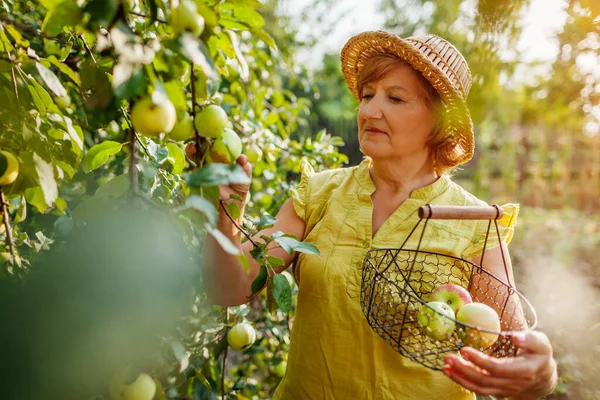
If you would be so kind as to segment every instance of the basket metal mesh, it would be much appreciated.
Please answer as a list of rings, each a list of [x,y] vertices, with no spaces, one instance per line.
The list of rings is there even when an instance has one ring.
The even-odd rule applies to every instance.
[[[427,335],[417,319],[418,310],[429,301],[432,291],[440,285],[450,283],[467,288],[473,297],[473,301],[483,303],[493,308],[499,315],[501,322],[501,330],[495,343],[486,349],[479,349],[494,357],[505,357],[514,356],[517,350],[510,340],[511,333],[533,329],[536,323],[536,313],[531,304],[514,287],[488,272],[480,266],[469,261],[449,255],[419,250],[410,250],[399,248],[370,249],[363,262],[361,293],[361,307],[371,328],[396,351],[418,363],[435,370],[442,370],[445,354],[457,352],[465,345],[458,334],[459,328],[446,340],[435,340]],[[457,327],[471,328],[475,331],[492,332],[466,324],[461,324],[453,318]],[[439,313],[439,318],[449,318]]]

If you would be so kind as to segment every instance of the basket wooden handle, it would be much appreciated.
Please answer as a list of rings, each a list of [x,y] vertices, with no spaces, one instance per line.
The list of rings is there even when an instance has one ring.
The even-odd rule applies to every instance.
[[[503,218],[503,209],[496,205],[492,206],[452,206],[426,205],[419,208],[419,218],[428,219],[461,220],[491,220]]]

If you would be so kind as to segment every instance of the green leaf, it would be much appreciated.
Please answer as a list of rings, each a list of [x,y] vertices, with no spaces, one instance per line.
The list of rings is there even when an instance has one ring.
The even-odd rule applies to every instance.
[[[106,199],[115,199],[123,196],[129,192],[130,186],[130,174],[123,174],[118,176],[111,179],[111,180],[99,187],[94,196],[101,198]]]
[[[198,195],[191,195],[186,198],[185,206],[188,208],[193,208],[203,213],[207,218],[209,222],[212,226],[216,226],[217,222],[218,214],[216,207],[207,199]]]
[[[186,97],[185,92],[183,86],[181,82],[177,80],[173,80],[166,83],[164,86],[166,93],[176,109],[187,110]]]
[[[280,274],[273,275],[273,296],[282,312],[287,313],[291,312],[292,300],[292,290],[289,283],[288,279],[284,276]]]
[[[239,248],[231,242],[231,240],[225,236],[222,232],[215,228],[211,227],[207,225],[206,228],[209,234],[211,234],[216,241],[220,244],[224,251],[228,253],[234,255],[238,255],[242,253]]]
[[[117,142],[111,141],[105,141],[92,147],[87,153],[84,158],[83,163],[84,170],[86,173],[96,169],[104,164],[108,161],[109,157],[120,152],[123,144]]]
[[[14,50],[14,48],[12,44],[6,34],[2,25],[0,25],[0,51],[3,52],[9,52]]]
[[[113,94],[112,86],[106,73],[97,66],[92,61],[88,61],[82,66],[80,71],[81,81],[81,89],[84,99],[89,107],[95,109],[102,109],[107,107],[112,100]]]
[[[53,9],[47,13],[42,24],[42,32],[48,36],[54,37],[61,33],[61,32],[65,26],[72,26],[76,25],[80,22],[82,14],[81,15],[81,10],[76,3],[70,0],[64,0]]]
[[[258,275],[252,283],[251,287],[252,293],[253,295],[261,291],[264,287],[267,282],[268,276],[268,274],[267,269],[265,265],[261,265],[260,267],[260,271]]]
[[[69,77],[77,86],[81,86],[81,81],[78,75],[65,64],[61,62],[54,56],[51,56],[46,59],[50,62],[50,63],[57,67],[60,71]]]
[[[54,170],[52,166],[35,153],[28,151],[19,153],[26,167],[22,171],[35,186],[25,190],[25,195],[28,201],[37,208],[40,212],[44,212],[46,208],[51,206],[58,196],[58,191],[57,184],[54,177]]]
[[[277,268],[281,267],[285,265],[285,261],[281,258],[269,256],[265,258],[268,260],[266,261],[268,261],[272,268]]]
[[[83,11],[90,15],[90,22],[97,25],[105,26],[112,22],[116,15],[118,8],[119,4],[119,0],[90,0],[85,7]]]
[[[168,154],[167,161],[173,166],[172,170],[173,174],[181,174],[186,164],[185,155],[183,151],[180,147],[173,143],[167,143],[166,146],[168,150]]]
[[[162,164],[167,159],[169,155],[169,151],[167,147],[158,144],[152,140],[146,140],[146,146],[148,153],[158,164]]]
[[[189,187],[198,187],[208,185],[248,184],[252,181],[238,164],[228,164],[212,163],[204,166],[198,170],[186,176],[186,181]]]
[[[200,67],[208,78],[211,79],[218,75],[217,70],[206,46],[190,33],[185,32],[178,39],[181,53],[192,62]]]
[[[5,24],[6,31],[10,34],[18,45],[26,48],[30,46],[30,42],[27,40],[23,39],[23,38],[19,30],[18,30],[13,26],[9,24]]]
[[[19,198],[19,205],[18,205],[16,214],[13,221],[15,223],[19,223],[25,220],[27,216],[27,205],[25,197],[22,193]]]
[[[274,217],[266,213],[261,216],[259,221],[257,225],[257,229],[260,231],[266,228],[271,227],[275,224],[276,220]]]
[[[67,91],[52,70],[39,63],[36,63],[36,67],[42,79],[46,84],[51,91],[58,97],[62,97],[67,95]]]
[[[51,11],[55,9],[63,0],[39,0],[39,3],[49,11]]]
[[[146,6],[150,11],[150,21],[152,22],[156,22],[158,17],[158,10],[156,2],[156,0],[144,0]]]
[[[235,203],[232,202],[227,204],[225,206],[230,215],[236,220],[240,217],[240,211],[239,206]]]
[[[312,244],[304,242],[300,242],[295,236],[291,235],[287,235],[279,231],[272,234],[273,239],[289,254],[291,254],[295,251],[307,254],[315,254],[319,255],[320,253],[316,246]]]
[[[144,94],[146,91],[147,81],[143,69],[140,65],[127,63],[119,63],[114,66],[113,73],[113,79],[112,84],[115,96],[122,100],[127,100],[139,95]]]

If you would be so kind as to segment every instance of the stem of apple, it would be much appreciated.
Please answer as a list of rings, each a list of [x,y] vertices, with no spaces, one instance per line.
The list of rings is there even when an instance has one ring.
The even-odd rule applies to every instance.
[[[16,254],[14,246],[14,241],[12,236],[12,232],[9,220],[8,209],[8,204],[6,201],[4,193],[0,185],[0,211],[2,215],[3,224],[5,229],[6,235],[6,243],[9,247],[9,251],[12,257],[12,265],[16,264]],[[8,261],[5,265],[5,272],[9,275],[8,267],[10,263]]]
[[[199,133],[196,126],[195,122],[196,112],[196,97],[195,80],[194,67],[195,67],[194,63],[190,63],[191,72],[191,76],[190,78],[191,82],[192,100],[192,104],[191,113],[195,135],[196,154],[200,153],[201,146],[201,142],[205,140]]]

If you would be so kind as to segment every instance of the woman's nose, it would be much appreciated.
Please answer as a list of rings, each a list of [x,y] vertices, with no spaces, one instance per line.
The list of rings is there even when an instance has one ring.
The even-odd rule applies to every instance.
[[[365,119],[382,119],[382,109],[378,97],[374,96],[368,101],[363,103],[359,110],[359,116]]]

